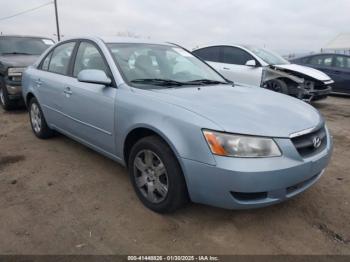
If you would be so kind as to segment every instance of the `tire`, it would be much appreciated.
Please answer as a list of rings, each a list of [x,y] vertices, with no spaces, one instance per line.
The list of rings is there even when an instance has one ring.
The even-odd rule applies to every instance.
[[[0,83],[0,104],[2,108],[6,111],[13,109],[14,109],[15,105],[14,102],[9,99],[6,87],[5,86],[3,83]]]
[[[188,195],[185,180],[180,166],[174,154],[168,145],[157,136],[149,136],[140,140],[132,147],[128,162],[129,173],[132,184],[137,195],[141,202],[148,208],[157,213],[170,213],[184,206],[188,201]]]
[[[289,95],[288,87],[286,83],[282,80],[278,79],[274,79],[267,82],[265,87],[270,90],[280,93],[284,94]]]
[[[42,139],[46,139],[51,137],[54,135],[54,131],[48,127],[47,123],[44,116],[41,108],[36,98],[35,99],[34,97],[30,100],[28,110],[29,108],[29,116],[32,129],[34,133],[38,138]]]

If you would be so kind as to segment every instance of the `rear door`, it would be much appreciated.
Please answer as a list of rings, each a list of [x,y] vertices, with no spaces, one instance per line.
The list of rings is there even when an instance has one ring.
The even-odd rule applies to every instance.
[[[65,129],[72,135],[106,153],[115,154],[115,146],[114,137],[115,133],[114,126],[115,118],[114,114],[115,110],[115,98],[117,89],[115,85],[107,86],[99,84],[87,83],[79,82],[77,78],[79,72],[85,69],[95,69],[104,71],[112,79],[112,75],[103,54],[97,46],[93,42],[87,41],[81,41],[77,50],[74,63],[72,64],[70,81],[65,83],[64,92],[64,112],[66,116]]]
[[[47,55],[39,66],[34,81],[35,81],[34,85],[36,90],[36,94],[43,111],[48,124],[62,129],[64,121],[63,110],[64,87],[66,82],[71,78],[67,76],[70,61],[76,42],[73,41],[60,44]]]

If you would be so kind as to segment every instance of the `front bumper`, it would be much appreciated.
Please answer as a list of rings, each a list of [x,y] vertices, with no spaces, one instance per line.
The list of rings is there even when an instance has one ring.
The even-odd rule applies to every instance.
[[[248,159],[232,158],[215,156],[216,166],[206,164],[186,159],[182,159],[182,163],[190,197],[193,202],[200,203],[230,209],[242,209],[262,207],[281,202],[291,198],[304,191],[316,182],[322,175],[330,160],[333,146],[331,138],[327,130],[327,146],[323,151],[316,155],[306,159],[302,159],[289,139],[275,139],[284,153],[282,157],[272,158]]]
[[[6,87],[8,95],[11,100],[15,100],[23,98],[22,97],[22,86],[20,85],[10,85],[6,84]]]
[[[9,99],[12,100],[21,100],[22,98],[22,88],[21,81],[13,81],[8,77],[6,77],[5,80],[5,85]]]
[[[325,96],[329,95],[332,91],[332,87],[330,86],[328,86],[324,89],[314,89],[314,90],[309,92],[309,94],[311,94],[315,96]]]
[[[332,90],[332,84],[334,83],[333,81],[329,81],[329,82],[322,83],[317,85],[318,86],[313,86],[310,88],[306,88],[302,89],[304,90],[303,99],[316,100],[318,100],[326,97],[331,94]]]

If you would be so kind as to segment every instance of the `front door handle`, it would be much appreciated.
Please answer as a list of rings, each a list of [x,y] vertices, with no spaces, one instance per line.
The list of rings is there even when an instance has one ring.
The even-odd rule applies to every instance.
[[[64,92],[66,95],[67,96],[73,95],[71,94],[74,92],[72,92],[70,87],[66,87],[64,91]]]
[[[230,70],[230,68],[224,67],[222,68],[225,70]]]

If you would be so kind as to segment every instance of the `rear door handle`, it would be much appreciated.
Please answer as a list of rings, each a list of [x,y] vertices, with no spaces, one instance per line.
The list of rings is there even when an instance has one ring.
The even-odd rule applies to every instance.
[[[224,67],[222,68],[225,70],[230,70],[230,68]]]
[[[72,92],[70,87],[66,87],[64,91],[64,93],[68,96],[72,95],[73,92]]]

